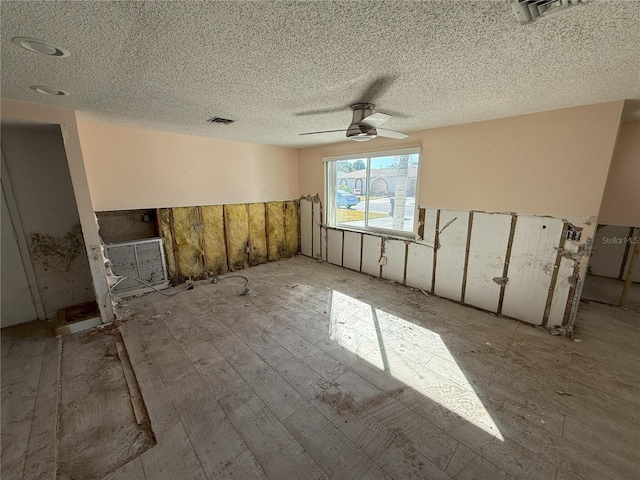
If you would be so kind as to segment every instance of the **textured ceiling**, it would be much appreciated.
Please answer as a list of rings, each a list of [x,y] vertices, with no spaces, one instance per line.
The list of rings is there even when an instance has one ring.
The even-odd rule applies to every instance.
[[[314,145],[344,140],[343,133],[298,137],[298,133],[347,127],[351,117],[348,105],[359,100],[374,102],[378,111],[396,114],[385,127],[405,132],[612,100],[640,98],[640,1],[598,0],[589,5],[526,25],[518,25],[508,1],[444,1],[420,2],[345,1],[287,2],[63,2],[1,1],[2,97],[69,107],[85,112],[98,121],[117,122],[148,128],[253,142],[294,146]],[[10,42],[15,35],[39,38],[69,49],[70,58],[52,58],[23,50]],[[29,85],[45,85],[69,92],[67,97],[48,97],[30,90]],[[237,121],[229,126],[206,123],[214,115]]]

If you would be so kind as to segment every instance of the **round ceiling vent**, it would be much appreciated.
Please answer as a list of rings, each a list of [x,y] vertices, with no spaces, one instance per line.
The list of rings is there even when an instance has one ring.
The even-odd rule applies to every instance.
[[[41,40],[27,37],[16,37],[12,39],[13,43],[35,53],[39,53],[45,55],[62,58],[70,56],[70,52],[62,48]]]
[[[49,95],[62,96],[67,95],[67,93],[63,91],[44,86],[34,85],[35,86],[30,86],[31,89],[39,93]]]

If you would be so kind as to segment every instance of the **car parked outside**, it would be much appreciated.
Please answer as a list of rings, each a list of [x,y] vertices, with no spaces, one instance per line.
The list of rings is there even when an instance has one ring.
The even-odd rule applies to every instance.
[[[358,204],[359,201],[357,196],[352,194],[345,191],[336,191],[336,198],[338,207],[345,207],[350,208]]]

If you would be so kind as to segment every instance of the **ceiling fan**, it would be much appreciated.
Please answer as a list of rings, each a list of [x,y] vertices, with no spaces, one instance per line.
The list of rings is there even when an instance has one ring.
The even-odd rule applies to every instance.
[[[313,132],[303,133],[299,135],[307,135],[338,132],[346,132],[346,137],[351,140],[360,142],[375,139],[377,136],[398,139],[403,139],[408,137],[408,135],[395,131],[386,129],[380,127],[390,119],[391,115],[373,111],[375,105],[371,103],[357,103],[350,106],[353,113],[352,121],[347,129],[343,129]]]

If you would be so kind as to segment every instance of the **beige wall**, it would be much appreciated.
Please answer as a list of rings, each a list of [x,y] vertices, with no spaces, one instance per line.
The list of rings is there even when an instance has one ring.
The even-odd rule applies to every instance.
[[[405,140],[378,139],[365,143],[347,142],[299,150],[299,188],[302,195],[319,193],[323,199],[323,165],[320,159],[325,156],[416,146],[422,146],[422,159],[419,181],[418,204],[423,206],[465,210],[511,211],[523,214],[539,214],[563,217],[590,217],[598,214],[622,111],[623,101],[618,101],[495,120],[414,132]]]
[[[107,301],[108,290],[105,267],[101,251],[98,229],[92,204],[78,135],[75,111],[68,109],[27,103],[10,100],[2,100],[1,109],[2,118],[54,124],[60,124],[70,174],[92,275],[94,289],[103,322],[110,322],[113,318],[111,303]]]
[[[78,128],[92,199],[96,211],[258,202],[293,199],[298,197],[298,174],[297,153],[295,149],[140,129],[110,124],[97,123],[79,114]]]
[[[60,128],[54,125],[21,126],[9,127],[3,125],[1,130],[3,155],[20,219],[29,249],[40,295],[47,318],[54,318],[58,309],[95,300],[90,269],[79,227],[80,222],[68,167],[66,155]]]
[[[640,121],[621,123],[620,129],[606,184],[598,221],[600,224],[626,226],[640,226]]]

